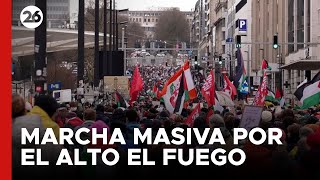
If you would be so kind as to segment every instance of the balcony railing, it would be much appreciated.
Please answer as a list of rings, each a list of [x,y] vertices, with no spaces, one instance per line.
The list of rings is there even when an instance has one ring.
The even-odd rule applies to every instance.
[[[217,5],[216,3],[215,11],[218,12],[221,8],[225,7],[223,8],[227,8],[227,0],[218,0]]]

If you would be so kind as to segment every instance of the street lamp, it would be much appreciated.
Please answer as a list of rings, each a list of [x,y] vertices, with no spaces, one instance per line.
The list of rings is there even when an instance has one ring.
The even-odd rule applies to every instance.
[[[116,10],[115,23],[116,23],[115,25],[116,33],[115,31],[116,37],[117,38],[115,44],[116,42],[115,50],[118,51],[118,46],[119,48],[118,44],[119,38],[118,39],[119,35],[118,28],[119,23],[121,25],[129,23],[127,22],[129,21],[125,21],[118,23],[118,13],[121,12],[125,12],[129,11],[128,7],[127,9],[124,9]]]

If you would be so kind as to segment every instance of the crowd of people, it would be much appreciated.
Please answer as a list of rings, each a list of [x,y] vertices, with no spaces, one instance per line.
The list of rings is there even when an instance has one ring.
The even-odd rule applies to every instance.
[[[157,89],[160,90],[162,89],[168,79],[174,75],[174,73],[178,71],[181,67],[182,66],[176,65],[168,66],[164,65],[158,66],[149,66],[143,65],[139,66],[139,71],[143,79],[144,85],[144,89],[140,94],[141,96],[146,97],[151,94],[152,90],[156,84]],[[202,73],[198,72],[194,72],[193,75],[193,80],[195,84],[195,88],[197,89],[197,92],[201,92],[201,88],[205,78]],[[135,68],[135,66],[130,66],[129,65],[128,70],[132,75]]]
[[[235,107],[236,111],[232,113],[226,106],[222,112],[216,111],[208,117],[209,109],[202,107],[199,117],[195,119],[193,128],[198,128],[202,133],[205,128],[220,128],[226,143],[225,145],[215,144],[200,145],[195,141],[190,145],[182,145],[178,147],[186,150],[191,148],[208,148],[212,150],[223,147],[227,152],[236,147],[243,149],[246,154],[246,160],[244,165],[237,167],[226,165],[222,167],[214,166],[198,166],[182,167],[176,164],[167,167],[161,166],[152,167],[146,166],[141,167],[127,166],[126,155],[128,148],[147,148],[149,152],[149,159],[162,162],[161,149],[169,147],[173,148],[178,146],[159,144],[160,145],[133,144],[133,128],[139,128],[142,132],[147,128],[152,128],[154,133],[162,127],[169,133],[174,127],[188,128],[185,121],[191,112],[191,108],[184,109],[181,115],[168,113],[163,104],[155,106],[148,100],[133,105],[127,108],[123,108],[116,105],[99,105],[95,107],[83,106],[79,103],[73,102],[66,104],[58,104],[52,96],[42,95],[35,98],[34,107],[27,103],[18,95],[12,95],[12,102],[13,176],[20,176],[29,171],[38,175],[47,171],[40,168],[20,167],[21,153],[21,148],[43,148],[42,157],[54,163],[62,148],[67,148],[71,153],[77,148],[81,150],[81,159],[90,161],[90,157],[85,152],[85,148],[98,148],[102,149],[115,148],[120,154],[120,161],[115,167],[108,167],[100,164],[96,166],[64,167],[55,171],[56,167],[50,167],[49,174],[45,172],[44,177],[61,177],[68,176],[81,178],[85,177],[102,179],[106,177],[162,177],[207,177],[220,175],[231,177],[251,176],[286,175],[286,177],[320,177],[319,171],[320,163],[320,110],[317,108],[295,111],[291,107],[281,108],[277,106],[265,108],[261,116],[260,127],[266,131],[272,127],[280,128],[283,132],[282,141],[284,145],[253,145],[250,141],[246,141],[239,145],[233,145],[233,129],[239,127],[243,106]],[[53,145],[37,145],[31,144],[21,145],[21,128],[27,128],[30,133],[35,128],[40,128],[41,137],[46,128],[52,128],[56,137],[59,137],[59,128],[69,128],[75,131],[81,127],[94,128],[101,132],[103,128],[107,128],[109,132],[113,132],[115,128],[120,128],[126,140],[126,145],[117,144],[105,145],[101,142],[95,145],[91,144],[84,146],[77,144],[71,145],[66,142],[63,146]],[[188,158],[188,154],[185,150],[184,158]],[[89,134],[81,138],[91,138]]]

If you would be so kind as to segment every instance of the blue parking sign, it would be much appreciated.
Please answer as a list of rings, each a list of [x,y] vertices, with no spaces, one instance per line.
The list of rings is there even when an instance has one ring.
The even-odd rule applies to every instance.
[[[247,20],[245,19],[239,19],[238,23],[239,22],[238,28],[239,26],[239,31],[242,32],[246,32],[247,30]]]

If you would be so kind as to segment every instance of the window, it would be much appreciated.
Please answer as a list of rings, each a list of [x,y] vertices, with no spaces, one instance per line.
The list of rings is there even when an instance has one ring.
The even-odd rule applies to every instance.
[[[247,0],[241,0],[236,6],[236,13],[244,6],[247,4]]]
[[[154,19],[152,17],[152,22],[154,22]]]
[[[156,19],[156,22],[158,22],[158,19]]]
[[[144,18],[144,22],[147,22],[146,19],[147,18]]]
[[[141,18],[139,18],[139,22],[141,22]]]
[[[148,22],[150,22],[150,19],[148,19]]]

